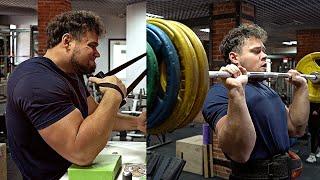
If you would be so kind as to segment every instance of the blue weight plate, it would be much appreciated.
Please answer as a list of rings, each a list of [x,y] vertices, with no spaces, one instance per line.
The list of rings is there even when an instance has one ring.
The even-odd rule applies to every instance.
[[[162,60],[165,63],[167,72],[167,85],[165,91],[163,95],[158,93],[157,97],[156,97],[152,111],[147,113],[148,118],[147,123],[147,128],[152,128],[164,122],[164,121],[171,113],[177,101],[180,85],[180,65],[178,55],[176,50],[173,44],[168,36],[158,27],[151,24],[147,24],[147,41],[151,46],[155,52],[159,65]]]

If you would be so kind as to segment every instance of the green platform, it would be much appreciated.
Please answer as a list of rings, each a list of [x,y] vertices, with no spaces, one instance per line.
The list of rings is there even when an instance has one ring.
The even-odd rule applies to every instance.
[[[121,157],[120,155],[113,155],[109,154],[107,155],[98,155],[91,166],[86,166],[86,167],[74,165],[74,164],[70,167],[68,169],[68,174],[69,180],[112,180],[116,179],[122,164]]]

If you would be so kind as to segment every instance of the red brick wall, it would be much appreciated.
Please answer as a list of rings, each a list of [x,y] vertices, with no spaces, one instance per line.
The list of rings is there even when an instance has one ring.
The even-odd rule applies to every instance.
[[[219,4],[213,4],[213,13],[212,11],[213,16],[211,24],[212,24],[212,29],[211,33],[212,41],[212,59],[209,60],[209,70],[219,70],[221,66],[224,62],[223,57],[219,50],[219,46],[223,38],[231,29],[236,27],[240,24],[245,23],[253,23],[252,19],[254,19],[255,13],[255,7],[251,4],[239,1],[226,1],[228,2],[223,2]],[[217,136],[213,132],[213,158],[224,161],[229,161],[225,157],[218,144]],[[229,175],[231,171],[229,168],[216,164],[214,164],[213,169],[215,174],[219,177],[223,178],[228,179]],[[213,79],[211,79],[211,83],[213,83]],[[252,17],[249,20],[248,17]]]
[[[46,52],[47,43],[46,28],[47,24],[49,21],[51,19],[62,12],[71,11],[71,0],[38,0],[38,28],[39,32],[38,39],[39,45],[38,43],[39,54],[42,55]]]
[[[221,149],[218,144],[218,140],[216,135],[217,134],[213,133],[213,151],[212,149],[213,154],[213,158],[216,159],[224,161],[228,161],[221,150]],[[228,179],[229,175],[231,171],[229,168],[216,164],[214,164],[213,167],[214,174],[216,174],[216,176],[226,179]]]
[[[212,46],[213,50],[212,51],[212,60],[215,61],[223,61],[223,58],[219,51],[219,47],[220,43],[229,30],[235,27],[236,27],[236,18],[229,18],[217,19],[218,16],[233,13],[237,12],[236,11],[236,3],[234,2],[224,2],[222,3],[213,5],[213,18],[212,27],[211,35],[213,43]],[[210,66],[210,70],[217,70],[215,66]],[[212,65],[212,62],[211,64],[209,60],[209,64]]]
[[[312,30],[299,30],[296,35],[297,37],[297,51],[296,60],[297,62],[306,55],[313,52],[319,52],[320,50],[320,46],[317,44],[320,44],[320,29],[314,29]]]
[[[246,14],[244,15],[248,15],[254,17],[255,17],[255,6],[252,5],[248,3],[244,2],[242,2],[241,7],[241,13]]]
[[[236,0],[232,1],[223,2],[218,4],[213,4],[213,11],[212,13],[213,19],[211,23],[212,29],[211,33],[212,41],[212,59],[209,60],[209,70],[219,70],[222,64],[224,64],[223,56],[221,55],[219,50],[219,46],[223,38],[231,29],[236,27],[240,24],[245,23],[253,23],[252,20],[245,19],[248,17],[252,17],[254,20],[255,12],[255,7],[249,3],[241,2]],[[211,84],[215,81],[211,78]]]

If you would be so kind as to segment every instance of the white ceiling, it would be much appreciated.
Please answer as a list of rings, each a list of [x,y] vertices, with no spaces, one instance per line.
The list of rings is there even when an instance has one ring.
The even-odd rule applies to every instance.
[[[268,44],[275,46],[281,46],[281,42],[287,40],[294,40],[296,37],[296,31],[302,29],[320,29],[320,0],[242,0],[256,5],[256,23],[265,28],[269,34],[269,39]],[[190,22],[199,20],[199,18],[208,18],[210,15],[210,8],[212,3],[217,3],[221,1],[229,1],[227,0],[147,0],[147,12],[150,13],[164,16],[167,19]],[[90,10],[95,12],[101,16],[111,15],[121,17],[125,17],[126,9],[126,5],[144,1],[142,0],[71,0],[73,10]],[[0,15],[37,15],[37,0],[0,0]],[[209,27],[209,24],[200,26],[194,25],[193,29],[201,39],[208,39],[208,33],[204,33],[199,31],[200,28]]]
[[[320,0],[242,0],[248,2],[256,6],[256,23],[266,29],[269,35],[268,44],[275,46],[282,46],[281,41],[292,40],[296,39],[296,31],[302,29],[320,29]],[[218,3],[221,1],[229,1],[227,0],[151,0],[147,2],[147,12],[150,13],[160,15],[167,19],[185,21],[198,23],[199,18],[210,16],[209,9],[212,5],[211,4]],[[199,36],[204,38],[208,38],[208,34],[206,35],[200,34],[198,30],[200,28],[194,28]]]
[[[71,2],[73,11],[74,10],[88,10],[93,11],[95,12],[101,16],[112,15],[117,16],[124,17],[126,12],[126,6],[133,3],[141,2],[144,0],[72,0]],[[37,15],[37,0],[1,0],[0,3],[0,15]]]

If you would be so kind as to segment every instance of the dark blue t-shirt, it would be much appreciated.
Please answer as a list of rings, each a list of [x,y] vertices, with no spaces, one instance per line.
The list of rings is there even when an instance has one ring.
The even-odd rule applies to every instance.
[[[27,60],[16,67],[13,73],[9,77],[7,90],[8,94],[6,112],[6,121],[9,147],[12,157],[25,179],[58,179],[64,174],[71,163],[65,159],[56,152],[43,140],[38,131],[49,126],[58,121],[76,108],[80,110],[84,118],[88,116],[87,97],[89,94],[84,84],[82,76],[73,74],[66,74],[54,64],[51,60],[44,57],[38,57]]]
[[[247,106],[256,131],[256,136],[257,136],[255,145],[249,160],[266,159],[281,153],[287,152],[289,148],[289,139],[287,123],[287,112],[284,104],[278,94],[273,90],[261,82],[254,82],[246,84],[245,93]],[[203,113],[204,117],[209,124],[214,129],[217,123],[223,116],[227,115],[228,103],[228,90],[221,84],[214,84],[209,91],[203,107]]]

